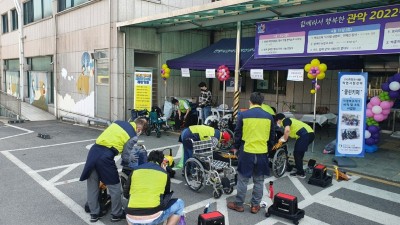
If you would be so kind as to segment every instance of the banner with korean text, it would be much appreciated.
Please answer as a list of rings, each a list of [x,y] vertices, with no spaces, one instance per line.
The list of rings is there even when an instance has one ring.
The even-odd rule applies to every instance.
[[[321,56],[344,55],[358,55],[377,54],[400,53],[400,4],[380,7],[314,16],[283,20],[279,20],[257,23],[255,43],[256,48],[254,58],[272,58],[285,56],[289,57],[294,56]]]
[[[148,109],[146,110],[151,111],[152,95],[152,72],[140,72],[136,71],[135,73],[134,82],[134,109],[139,110]]]
[[[360,72],[339,72],[338,82],[339,92],[338,119],[336,148],[335,155],[338,156],[364,157],[364,137],[366,122],[366,107],[367,93],[368,73]]]

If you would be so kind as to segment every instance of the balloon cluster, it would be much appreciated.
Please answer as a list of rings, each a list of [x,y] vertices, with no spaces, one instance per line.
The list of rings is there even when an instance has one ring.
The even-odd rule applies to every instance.
[[[380,132],[379,123],[389,117],[391,107],[393,107],[395,100],[400,97],[400,75],[399,73],[387,79],[388,81],[382,84],[381,87],[383,91],[377,96],[373,97],[367,105],[367,109],[366,114],[367,118],[366,122],[367,124],[365,132],[365,152],[374,152],[378,149],[376,145],[379,141],[380,137]]]
[[[167,64],[163,64],[162,66],[161,73],[161,77],[162,77],[164,81],[168,79],[170,76],[170,67],[169,69]]]
[[[223,81],[225,81],[229,79],[230,77],[230,72],[227,66],[223,65],[222,65],[218,67],[217,72],[217,76],[218,80]]]
[[[304,70],[308,73],[307,76],[308,78],[312,80],[313,87],[310,91],[311,94],[315,94],[320,88],[320,85],[318,85],[317,80],[321,80],[325,78],[325,73],[327,69],[327,65],[323,63],[319,63],[321,62],[317,59],[313,59],[310,64],[306,64],[304,68]]]
[[[388,96],[392,99],[396,99],[400,97],[400,73],[398,73],[388,79],[388,81],[382,84],[381,87],[384,92],[388,92]]]

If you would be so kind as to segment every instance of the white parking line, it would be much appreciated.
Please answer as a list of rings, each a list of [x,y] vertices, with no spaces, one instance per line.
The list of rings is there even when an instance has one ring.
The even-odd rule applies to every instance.
[[[1,153],[12,162],[16,165],[23,171],[27,172],[28,175],[46,190],[79,217],[86,223],[90,225],[90,215],[85,212],[85,210],[68,196],[55,187],[54,185],[45,179],[37,173],[36,173],[27,165],[10,153],[11,152],[3,151]],[[104,225],[104,223],[98,220],[96,224]]]
[[[0,138],[0,140],[2,140],[6,139],[20,136],[29,134],[34,132],[34,131],[19,127],[7,124],[4,125],[10,127],[21,130],[26,132],[27,133],[18,134],[5,137]]]
[[[88,139],[86,140],[85,140],[69,142],[55,144],[47,145],[38,146],[34,147],[22,148],[18,149],[2,150],[3,151],[9,152],[18,151],[34,149],[42,148],[46,148],[50,147],[66,145],[70,144],[74,144],[79,143],[93,141],[97,139]]]
[[[49,180],[50,183],[54,183],[56,182],[64,176],[66,175],[73,170],[79,166],[79,164],[74,164],[70,166],[65,169],[55,176]]]

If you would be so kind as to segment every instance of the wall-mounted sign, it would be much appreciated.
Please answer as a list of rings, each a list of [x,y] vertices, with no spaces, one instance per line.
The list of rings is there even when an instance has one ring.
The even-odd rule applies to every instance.
[[[251,69],[250,71],[250,75],[251,79],[262,80],[263,80],[263,69]]]
[[[134,109],[141,110],[146,109],[150,111],[151,111],[152,101],[152,72],[140,72],[136,71],[135,73],[134,84]]]
[[[303,81],[304,79],[304,70],[302,69],[289,69],[288,71],[288,75],[287,80],[296,81]]]
[[[215,74],[216,72],[215,71],[217,70],[213,69],[206,69],[206,78],[215,78]]]
[[[181,71],[182,77],[190,77],[190,72],[189,68],[181,68]]]

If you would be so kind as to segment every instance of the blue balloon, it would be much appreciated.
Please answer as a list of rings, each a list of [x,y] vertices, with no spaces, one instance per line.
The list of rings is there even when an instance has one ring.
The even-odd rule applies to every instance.
[[[371,134],[371,137],[374,139],[379,139],[380,135],[379,133],[373,133],[375,134]]]
[[[377,151],[378,149],[379,148],[375,145],[364,145],[364,151],[368,153],[372,153]]]
[[[400,73],[398,73],[393,76],[395,81],[396,81],[400,82]]]

